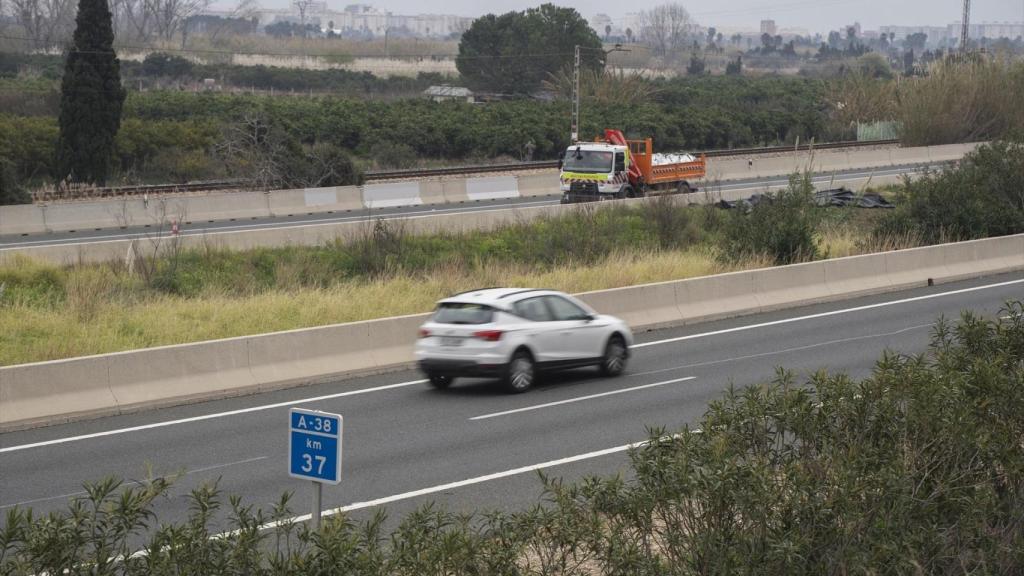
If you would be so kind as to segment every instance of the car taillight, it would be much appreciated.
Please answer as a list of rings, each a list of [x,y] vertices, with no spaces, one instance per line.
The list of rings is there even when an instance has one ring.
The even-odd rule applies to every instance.
[[[426,338],[430,336],[431,336],[431,332],[427,329],[423,328],[420,328],[418,332],[418,337],[421,338]]]
[[[486,341],[491,342],[495,342],[500,340],[502,335],[502,331],[498,330],[485,330],[483,331],[478,331],[473,334],[474,337]]]

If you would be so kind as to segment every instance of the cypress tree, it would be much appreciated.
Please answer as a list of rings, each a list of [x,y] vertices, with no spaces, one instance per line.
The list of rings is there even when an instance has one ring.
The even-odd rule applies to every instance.
[[[79,0],[73,43],[67,55],[61,90],[61,104],[59,120],[60,134],[58,142],[56,164],[58,182],[68,178],[72,181],[104,185],[109,174],[114,138],[119,128],[125,91],[121,84],[118,58],[113,49],[113,34],[110,9],[107,0]]]

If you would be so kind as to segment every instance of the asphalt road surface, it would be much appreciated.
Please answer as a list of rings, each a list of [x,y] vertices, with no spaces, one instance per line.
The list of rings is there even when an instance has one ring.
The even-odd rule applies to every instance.
[[[507,209],[514,207],[541,206],[559,204],[560,196],[505,199],[458,204],[442,204],[341,212],[333,212],[254,219],[247,218],[182,224],[180,235],[204,235],[244,230],[270,229],[345,222],[356,222],[370,218],[392,219]],[[26,235],[4,235],[0,230],[0,249],[9,249],[51,245],[78,244],[136,238],[154,238],[168,235],[170,230],[136,226],[123,229],[85,229],[76,231]],[[925,169],[923,165],[851,170],[818,175],[813,178],[815,185],[829,187],[849,186],[865,179],[919,172]],[[750,196],[767,188],[787,185],[788,177],[767,178],[740,180],[709,186],[712,191],[749,191]]]
[[[696,423],[710,402],[731,385],[739,387],[771,380],[778,365],[802,376],[822,368],[863,378],[885,349],[914,354],[926,349],[932,324],[939,317],[956,318],[963,309],[994,317],[1005,301],[1024,299],[1024,276],[1022,272],[638,334],[629,370],[621,378],[601,379],[591,369],[553,375],[526,394],[509,395],[487,380],[462,380],[446,391],[431,390],[414,370],[0,435],[0,518],[16,505],[42,512],[64,508],[69,499],[82,494],[82,483],[111,475],[130,480],[144,477],[150,468],[155,474],[181,474],[169,498],[156,504],[162,523],[185,517],[188,489],[218,479],[225,494],[241,494],[249,504],[268,507],[285,491],[295,491],[295,515],[309,514],[311,484],[290,478],[286,471],[288,408],[295,405],[344,415],[343,483],[323,488],[323,509],[344,508],[358,516],[383,503],[393,519],[433,500],[454,510],[517,509],[536,502],[541,489],[534,469],[571,479],[590,474],[611,475],[628,471],[627,445],[646,439],[648,426],[674,430]]]

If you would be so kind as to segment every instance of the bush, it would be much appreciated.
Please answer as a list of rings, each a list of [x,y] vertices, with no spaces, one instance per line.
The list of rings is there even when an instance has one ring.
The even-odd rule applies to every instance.
[[[897,209],[887,218],[883,220],[875,231],[876,236],[913,233],[929,243],[974,239],[1020,233],[1024,232],[1024,141],[987,143],[965,157],[958,166],[905,183],[897,202]]]
[[[711,404],[696,429],[670,434],[655,429],[648,442],[630,452],[631,474],[570,484],[542,475],[543,501],[525,510],[457,514],[428,503],[404,518],[388,535],[383,508],[360,523],[344,513],[326,517],[319,532],[293,521],[289,495],[260,510],[223,495],[215,484],[198,486],[188,496],[188,518],[173,523],[159,522],[153,504],[168,495],[172,479],[152,478],[126,485],[112,478],[88,484],[65,512],[35,517],[29,508],[13,507],[0,528],[0,574],[170,575],[175,574],[527,574],[659,576],[665,574],[1016,574],[1024,571],[1024,450],[1024,303],[1009,303],[995,321],[965,314],[957,326],[939,321],[927,353],[917,356],[884,355],[866,380],[818,372],[802,387],[783,369],[770,384],[729,391]]]
[[[727,261],[762,255],[767,255],[779,265],[813,260],[822,256],[816,236],[822,213],[814,201],[814,190],[809,174],[791,176],[789,186],[779,192],[766,194],[761,202],[746,210],[735,210],[726,222],[722,239],[720,257]]]
[[[32,202],[29,196],[19,185],[14,177],[12,168],[7,161],[0,159],[0,205],[25,204]]]
[[[191,61],[181,57],[159,52],[154,52],[147,55],[143,61],[141,70],[144,75],[162,77],[179,78],[191,75],[193,70],[193,64]]]

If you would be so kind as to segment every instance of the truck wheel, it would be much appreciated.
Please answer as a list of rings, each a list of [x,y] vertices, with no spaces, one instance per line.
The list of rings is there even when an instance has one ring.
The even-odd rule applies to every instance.
[[[620,190],[619,194],[619,198],[634,198],[635,194],[634,189],[630,186],[625,186]]]
[[[681,194],[688,194],[692,192],[691,188],[687,182],[681,182],[677,187],[676,193]]]

